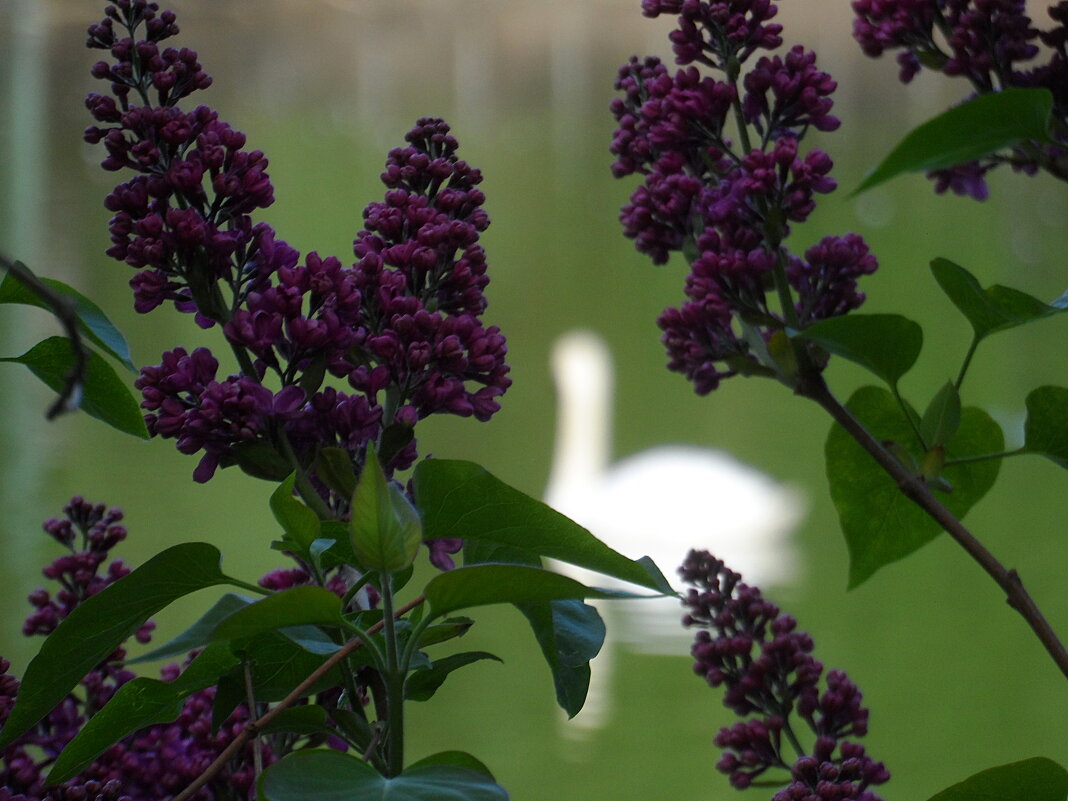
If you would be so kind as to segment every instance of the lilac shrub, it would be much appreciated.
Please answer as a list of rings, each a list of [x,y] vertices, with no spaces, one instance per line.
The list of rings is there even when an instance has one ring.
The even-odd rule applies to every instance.
[[[1048,13],[1055,25],[1047,31],[1037,29],[1022,0],[992,0],[986,3],[969,0],[853,0],[854,37],[865,54],[874,58],[896,50],[900,81],[910,83],[924,68],[969,81],[974,96],[1014,88],[1043,88],[1053,95],[1051,142],[1023,142],[1006,154],[997,154],[928,173],[939,193],[947,189],[982,201],[990,194],[984,176],[1000,164],[1008,163],[1015,170],[1030,174],[1043,169],[1063,180],[1068,179],[1068,56],[1068,2],[1062,1],[1048,7]]]
[[[769,770],[784,769],[790,772],[784,787],[773,796],[773,801],[880,801],[868,787],[888,782],[890,775],[882,763],[875,762],[855,740],[867,734],[869,711],[861,705],[862,693],[843,671],[827,671],[824,691],[819,690],[824,666],[813,657],[814,644],[810,635],[797,629],[797,621],[764,598],[759,589],[743,583],[742,577],[706,551],[691,551],[678,573],[690,587],[682,601],[688,611],[682,623],[698,629],[692,649],[694,671],[713,687],[724,687],[724,705],[740,716],[754,716],[718,731],[713,743],[725,752],[716,765],[737,789],[745,789]],[[796,725],[803,721],[815,739],[810,749],[803,748]]]
[[[135,676],[121,665],[127,654],[121,646],[81,679],[79,692],[72,693],[42,720],[0,753],[0,801],[161,801],[180,792],[205,769],[244,726],[248,718],[247,706],[241,703],[215,732],[211,726],[215,687],[196,692],[187,699],[175,722],[149,727],[104,751],[79,777],[55,786],[45,787],[44,777],[60,752],[94,713],[103,707],[119,688]],[[130,572],[120,559],[106,564],[112,548],[126,538],[122,511],[74,497],[64,508],[64,517],[44,522],[44,531],[68,551],[42,570],[44,576],[59,587],[53,592],[40,588],[28,596],[35,611],[26,619],[22,632],[27,636],[48,636],[79,604]],[[250,746],[240,760],[221,771],[197,799],[248,798],[254,781]],[[7,672],[10,662],[0,657],[0,726],[5,722],[18,695],[19,680]],[[134,635],[138,643],[149,643],[154,624],[147,622]],[[177,664],[163,667],[162,677],[171,680],[181,671]],[[268,765],[275,758],[267,747],[263,758]]]
[[[798,256],[785,245],[793,224],[804,222],[814,210],[817,196],[835,190],[831,159],[823,151],[801,147],[808,130],[835,131],[841,123],[831,112],[836,81],[816,67],[816,55],[798,45],[783,55],[759,55],[782,45],[781,26],[771,22],[778,8],[765,0],[643,0],[645,16],[677,15],[677,27],[669,35],[680,69],[673,73],[657,57],[633,58],[620,69],[615,86],[623,94],[610,106],[618,124],[611,147],[615,176],[641,175],[642,182],[619,214],[626,235],[656,264],[665,264],[673,252],[683,253],[691,268],[685,284],[686,304],[666,310],[659,318],[671,370],[686,374],[700,395],[713,391],[723,379],[739,374],[790,377],[769,354],[768,347],[777,333],[857,309],[865,298],[857,288],[857,278],[874,272],[878,264],[860,235],[827,236]],[[719,75],[702,74],[699,65]]]
[[[355,264],[310,252],[304,257],[251,215],[274,200],[264,153],[246,148],[246,138],[204,105],[186,112],[177,103],[211,85],[193,50],[161,46],[178,32],[174,14],[144,0],[120,0],[107,8],[105,20],[89,28],[88,47],[108,51],[112,59],[95,64],[92,75],[110,83],[110,95],[90,94],[86,105],[97,123],[86,130],[85,139],[106,149],[104,168],[138,173],[109,194],[111,256],[137,270],[131,281],[136,309],[143,314],[166,305],[191,314],[202,327],[220,326],[240,370],[228,376],[211,350],[176,348],[164,354],[160,365],[144,367],[137,382],[151,435],[174,439],[180,452],[202,455],[193,478],[208,482],[218,468],[238,464],[251,473],[280,480],[299,467],[335,515],[345,516],[348,500],[319,480],[315,464],[324,447],[341,448],[358,475],[368,445],[378,447],[388,472],[412,466],[418,454],[412,432],[417,421],[437,412],[489,420],[509,384],[505,339],[496,326],[484,326],[486,259],[478,238],[488,225],[479,171],[457,157],[458,144],[444,120],[423,117],[405,137],[406,145],[390,151],[382,177],[385,200],[368,205],[354,243]],[[345,383],[342,389],[323,384],[327,376]]]

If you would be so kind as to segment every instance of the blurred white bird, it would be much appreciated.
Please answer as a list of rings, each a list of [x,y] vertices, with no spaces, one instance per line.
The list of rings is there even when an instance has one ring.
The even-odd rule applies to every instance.
[[[553,461],[545,497],[547,503],[585,527],[611,547],[631,558],[649,555],[673,585],[677,583],[676,569],[690,548],[707,549],[755,585],[785,585],[798,577],[800,559],[789,535],[802,517],[804,505],[801,494],[721,451],[688,446],[660,446],[641,452],[609,467],[613,374],[610,353],[602,338],[583,330],[563,335],[554,345],[550,363],[557,391],[557,427]],[[572,735],[603,726],[609,713],[612,649],[621,644],[637,652],[687,654],[692,634],[681,627],[682,610],[676,598],[643,601],[615,601],[596,604],[607,623],[607,640],[595,662],[586,706],[565,730]],[[604,577],[566,564],[554,563],[556,569],[594,586],[625,586]]]

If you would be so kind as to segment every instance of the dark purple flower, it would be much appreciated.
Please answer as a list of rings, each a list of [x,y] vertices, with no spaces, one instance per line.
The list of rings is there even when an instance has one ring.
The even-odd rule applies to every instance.
[[[800,262],[785,246],[791,224],[806,221],[816,206],[816,196],[835,190],[831,159],[822,150],[801,151],[802,139],[810,129],[833,132],[840,124],[831,112],[836,81],[816,67],[816,55],[798,45],[783,56],[763,56],[746,70],[745,62],[758,49],[779,47],[781,27],[765,23],[777,12],[771,2],[704,2],[700,0],[644,0],[645,15],[677,14],[680,26],[671,36],[679,64],[699,63],[722,72],[722,79],[702,75],[695,65],[671,75],[657,58],[632,59],[619,70],[615,86],[622,94],[610,106],[618,125],[611,147],[616,177],[639,173],[643,179],[619,214],[625,235],[656,264],[664,264],[677,251],[691,264],[685,290],[690,302],[665,312],[659,320],[671,370],[685,373],[701,395],[714,390],[722,379],[739,374],[783,375],[758,340],[769,341],[778,331],[856,309],[865,296],[855,290],[855,277],[873,270],[876,263],[859,237],[829,238],[812,251],[814,261]],[[723,135],[728,119],[737,127],[738,146]],[[794,289],[803,296],[781,308]],[[795,320],[795,307],[804,310]]]
[[[845,738],[859,738],[867,734],[869,711],[861,705],[862,693],[843,671],[830,670],[825,677],[826,688],[821,694],[819,686],[824,666],[813,658],[814,643],[808,634],[797,629],[796,621],[773,604],[707,551],[691,551],[678,573],[692,587],[682,601],[688,612],[683,619],[684,626],[699,628],[691,652],[695,659],[694,670],[712,686],[725,688],[724,704],[740,716],[756,716],[719,730],[713,743],[724,751],[716,768],[729,775],[732,786],[744,789],[769,768],[790,769],[793,782],[774,796],[774,801],[879,801],[868,787],[888,781],[890,772],[867,756],[862,746]],[[800,752],[798,735],[790,718],[804,720],[815,736],[811,753]],[[786,755],[787,748],[794,751],[795,757]]]

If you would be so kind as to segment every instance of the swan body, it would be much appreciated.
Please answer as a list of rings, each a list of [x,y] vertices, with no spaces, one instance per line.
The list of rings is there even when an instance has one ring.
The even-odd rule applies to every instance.
[[[675,570],[691,548],[707,549],[743,575],[748,584],[782,586],[798,578],[799,557],[789,535],[802,517],[804,503],[800,494],[724,452],[691,446],[660,445],[609,465],[613,374],[610,354],[603,340],[590,332],[578,331],[566,334],[554,344],[551,366],[557,391],[558,416],[554,456],[545,498],[547,503],[585,527],[611,547],[631,558],[650,556],[672,584],[676,584]],[[686,654],[692,634],[681,627],[682,612],[677,599],[667,598],[645,601],[612,601],[597,606],[608,619],[608,640],[595,662],[586,706],[573,722],[591,729],[603,725],[608,709],[608,682],[613,649],[617,643],[641,652]],[[614,583],[608,578],[556,562],[555,569],[598,587]]]

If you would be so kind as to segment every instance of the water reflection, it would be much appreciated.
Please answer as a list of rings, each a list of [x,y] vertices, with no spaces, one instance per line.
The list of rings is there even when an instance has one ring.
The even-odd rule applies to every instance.
[[[1032,755],[1068,738],[1063,687],[1029,634],[951,543],[939,540],[850,595],[843,593],[846,555],[820,473],[827,420],[771,383],[737,379],[701,400],[680,377],[666,374],[654,320],[661,308],[679,301],[684,270],[677,263],[655,271],[618,235],[617,210],[631,188],[608,176],[609,102],[615,69],[632,53],[667,53],[665,20],[642,20],[633,1],[357,0],[331,3],[224,0],[212,3],[175,2],[186,44],[197,49],[216,83],[204,98],[270,156],[278,201],[265,217],[297,248],[345,255],[364,204],[382,195],[377,176],[386,152],[419,115],[440,114],[452,122],[464,157],[484,170],[492,226],[485,237],[491,268],[489,323],[501,325],[509,337],[516,382],[493,424],[441,419],[426,423],[422,451],[483,462],[503,478],[538,496],[548,475],[553,403],[547,368],[551,340],[571,327],[593,328],[619,353],[617,450],[622,456],[668,441],[723,449],[804,491],[814,504],[798,539],[811,570],[803,585],[778,597],[816,637],[822,661],[849,669],[873,707],[869,750],[896,772],[891,795],[929,794],[975,769]],[[498,651],[507,665],[479,665],[451,680],[432,705],[414,712],[415,757],[446,747],[466,748],[487,761],[516,798],[716,798],[728,791],[713,766],[711,734],[729,718],[682,657],[625,656],[618,667],[619,718],[582,751],[588,765],[560,764],[549,680],[528,637],[510,634],[518,616],[497,609],[468,647]],[[123,552],[135,563],[168,544],[200,538],[221,542],[233,570],[250,579],[272,566],[265,544],[276,534],[265,504],[269,489],[226,471],[203,488],[188,480],[194,465],[165,443],[130,441],[87,419],[44,425],[45,394],[13,366],[4,365],[0,388],[1,517],[2,647],[21,666],[31,653],[16,632],[39,566],[52,556],[36,527],[73,493],[126,507],[132,536]],[[5,188],[0,248],[91,293],[132,338],[136,362],[155,363],[163,349],[212,341],[167,311],[137,320],[131,310],[125,267],[108,260],[104,196],[120,177],[98,170],[99,155],[80,142],[92,54],[83,50],[84,29],[100,10],[72,0],[13,0],[0,4],[0,58],[4,61],[0,177]],[[995,177],[991,203],[934,198],[921,178],[906,178],[856,201],[832,194],[796,236],[803,242],[852,229],[866,234],[884,267],[867,282],[870,311],[906,311],[928,328],[926,357],[902,387],[919,406],[944,382],[967,344],[967,326],[953,317],[926,270],[931,256],[946,255],[976,271],[985,284],[1001,281],[1050,299],[1065,288],[1065,187],[1006,175]],[[892,82],[894,67],[861,59],[848,39],[850,21],[841,4],[808,0],[783,7],[788,42],[804,41],[820,51],[821,66],[838,77],[842,132],[821,138],[849,188],[902,131],[957,99],[958,88],[929,78],[906,90]],[[1063,536],[1047,521],[1068,517],[1062,474],[1049,464],[1019,460],[1004,467],[1003,485],[969,517],[976,531],[1019,569],[1062,632],[1068,625],[1068,600],[1063,592]],[[966,400],[1019,414],[1023,392],[1041,382],[1068,383],[1061,321],[991,339],[972,368]],[[3,354],[18,353],[51,330],[43,314],[0,309]],[[207,602],[197,597],[160,625],[163,639]],[[862,379],[846,365],[829,376],[845,396]]]

